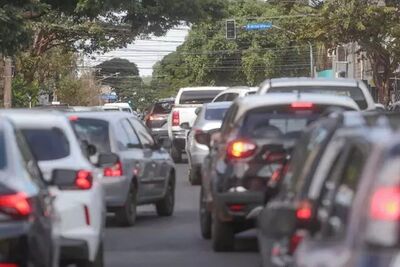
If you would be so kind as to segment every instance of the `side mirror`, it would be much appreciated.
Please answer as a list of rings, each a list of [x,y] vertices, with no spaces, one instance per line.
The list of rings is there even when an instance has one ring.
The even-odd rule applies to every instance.
[[[190,130],[191,128],[188,122],[185,122],[180,125],[181,128],[186,130]]]
[[[195,110],[195,114],[197,115],[201,112],[202,108],[201,107],[197,107]]]
[[[50,184],[58,187],[61,189],[65,189],[74,188],[75,186],[76,177],[77,173],[75,170],[63,170],[59,169],[53,171],[51,179]]]
[[[118,155],[117,155],[113,153],[101,153],[103,154],[99,154],[97,164],[97,166],[102,168],[107,167],[113,166],[118,163],[119,159]]]

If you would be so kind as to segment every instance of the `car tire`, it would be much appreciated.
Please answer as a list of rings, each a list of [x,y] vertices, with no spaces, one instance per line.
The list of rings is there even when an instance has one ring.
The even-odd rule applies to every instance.
[[[160,201],[156,203],[156,210],[158,215],[163,217],[172,216],[174,211],[175,201],[175,183],[172,176],[171,178],[170,176],[170,180],[168,184],[166,193],[163,199]]]
[[[126,227],[132,226],[135,224],[137,215],[137,191],[136,186],[132,185],[127,197],[127,199],[123,207],[119,208],[119,209],[116,213],[116,219],[119,225],[124,226],[128,226]]]
[[[234,228],[232,223],[220,221],[215,214],[214,214],[212,218],[212,246],[214,251],[217,252],[229,252],[234,250]]]
[[[199,171],[198,170],[194,168],[190,168],[189,171],[189,181],[191,185],[196,186],[194,185],[199,185],[201,184]]]
[[[170,153],[172,158],[175,163],[181,163],[182,161],[182,154],[176,146],[172,143],[171,146]]]
[[[93,262],[89,261],[90,260],[81,261],[77,263],[76,264],[77,267],[104,267],[104,248],[103,243],[100,243],[96,256],[96,257]]]
[[[211,212],[207,210],[207,206],[203,187],[201,187],[200,200],[200,222],[201,234],[203,238],[207,240],[211,239],[212,233],[212,217]]]

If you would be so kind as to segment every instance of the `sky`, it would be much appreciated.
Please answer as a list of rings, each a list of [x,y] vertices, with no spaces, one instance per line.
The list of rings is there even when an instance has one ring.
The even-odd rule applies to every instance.
[[[177,47],[183,43],[188,33],[189,28],[181,26],[170,30],[164,37],[152,37],[148,40],[138,40],[134,43],[129,45],[125,48],[113,51],[100,55],[91,55],[96,58],[85,58],[85,64],[91,66],[97,65],[104,61],[117,57],[126,59],[137,64],[141,76],[152,76],[152,68],[155,63],[163,58],[163,57],[176,50]]]

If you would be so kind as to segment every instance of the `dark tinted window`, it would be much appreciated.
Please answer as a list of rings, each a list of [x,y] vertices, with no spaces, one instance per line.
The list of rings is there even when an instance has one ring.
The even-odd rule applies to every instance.
[[[7,165],[6,150],[4,137],[4,133],[2,132],[0,132],[0,169],[5,169],[5,168]]]
[[[93,145],[97,148],[98,152],[111,152],[110,146],[109,129],[109,124],[107,121],[95,119],[89,119],[81,118],[75,121],[71,121],[77,134],[79,139],[83,141],[86,141]]]
[[[284,93],[291,92],[310,93],[325,94],[343,96],[347,96],[353,99],[361,109],[366,109],[368,105],[361,89],[357,87],[347,87],[325,86],[294,86],[290,87],[273,87],[268,90],[267,93]]]
[[[228,93],[226,96],[225,101],[234,101],[238,96],[238,94],[236,93]]]
[[[216,109],[212,108],[214,109],[207,109],[205,113],[205,120],[215,120],[222,121],[227,110],[227,108],[220,108]]]
[[[69,156],[70,152],[70,146],[68,141],[62,130],[58,128],[53,128],[51,129],[26,129],[22,130],[23,134],[25,137],[33,153],[37,160],[41,161],[61,159]]]
[[[172,102],[160,102],[155,104],[152,113],[155,114],[169,114],[171,112],[172,106],[173,105]]]
[[[214,99],[216,95],[222,91],[218,90],[196,90],[194,91],[184,91],[181,96],[180,99],[180,104],[200,104],[209,103]]]

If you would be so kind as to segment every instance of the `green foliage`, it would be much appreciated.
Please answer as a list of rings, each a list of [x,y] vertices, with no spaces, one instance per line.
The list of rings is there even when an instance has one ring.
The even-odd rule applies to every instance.
[[[267,31],[245,31],[240,27],[250,23],[271,21],[271,17],[286,15],[289,11],[286,6],[267,4],[263,1],[251,0],[241,0],[230,3],[227,9],[227,18],[235,18],[238,28],[237,40],[227,40],[225,34],[225,22],[204,22],[193,25],[188,37],[182,46],[174,53],[167,56],[155,66],[152,85],[156,89],[163,90],[163,96],[167,96],[181,87],[192,85],[247,85],[255,86],[268,77],[293,76],[308,76],[310,72],[309,65],[309,47],[300,42],[293,42],[294,37],[286,31],[275,28]],[[279,25],[285,22],[278,20],[272,23]]]
[[[29,105],[30,101],[33,107],[37,102],[37,96],[38,98],[40,88],[37,82],[33,83],[28,83],[24,80],[22,76],[18,75],[13,79],[12,86],[12,106],[14,107],[21,108],[25,108],[29,107]]]

